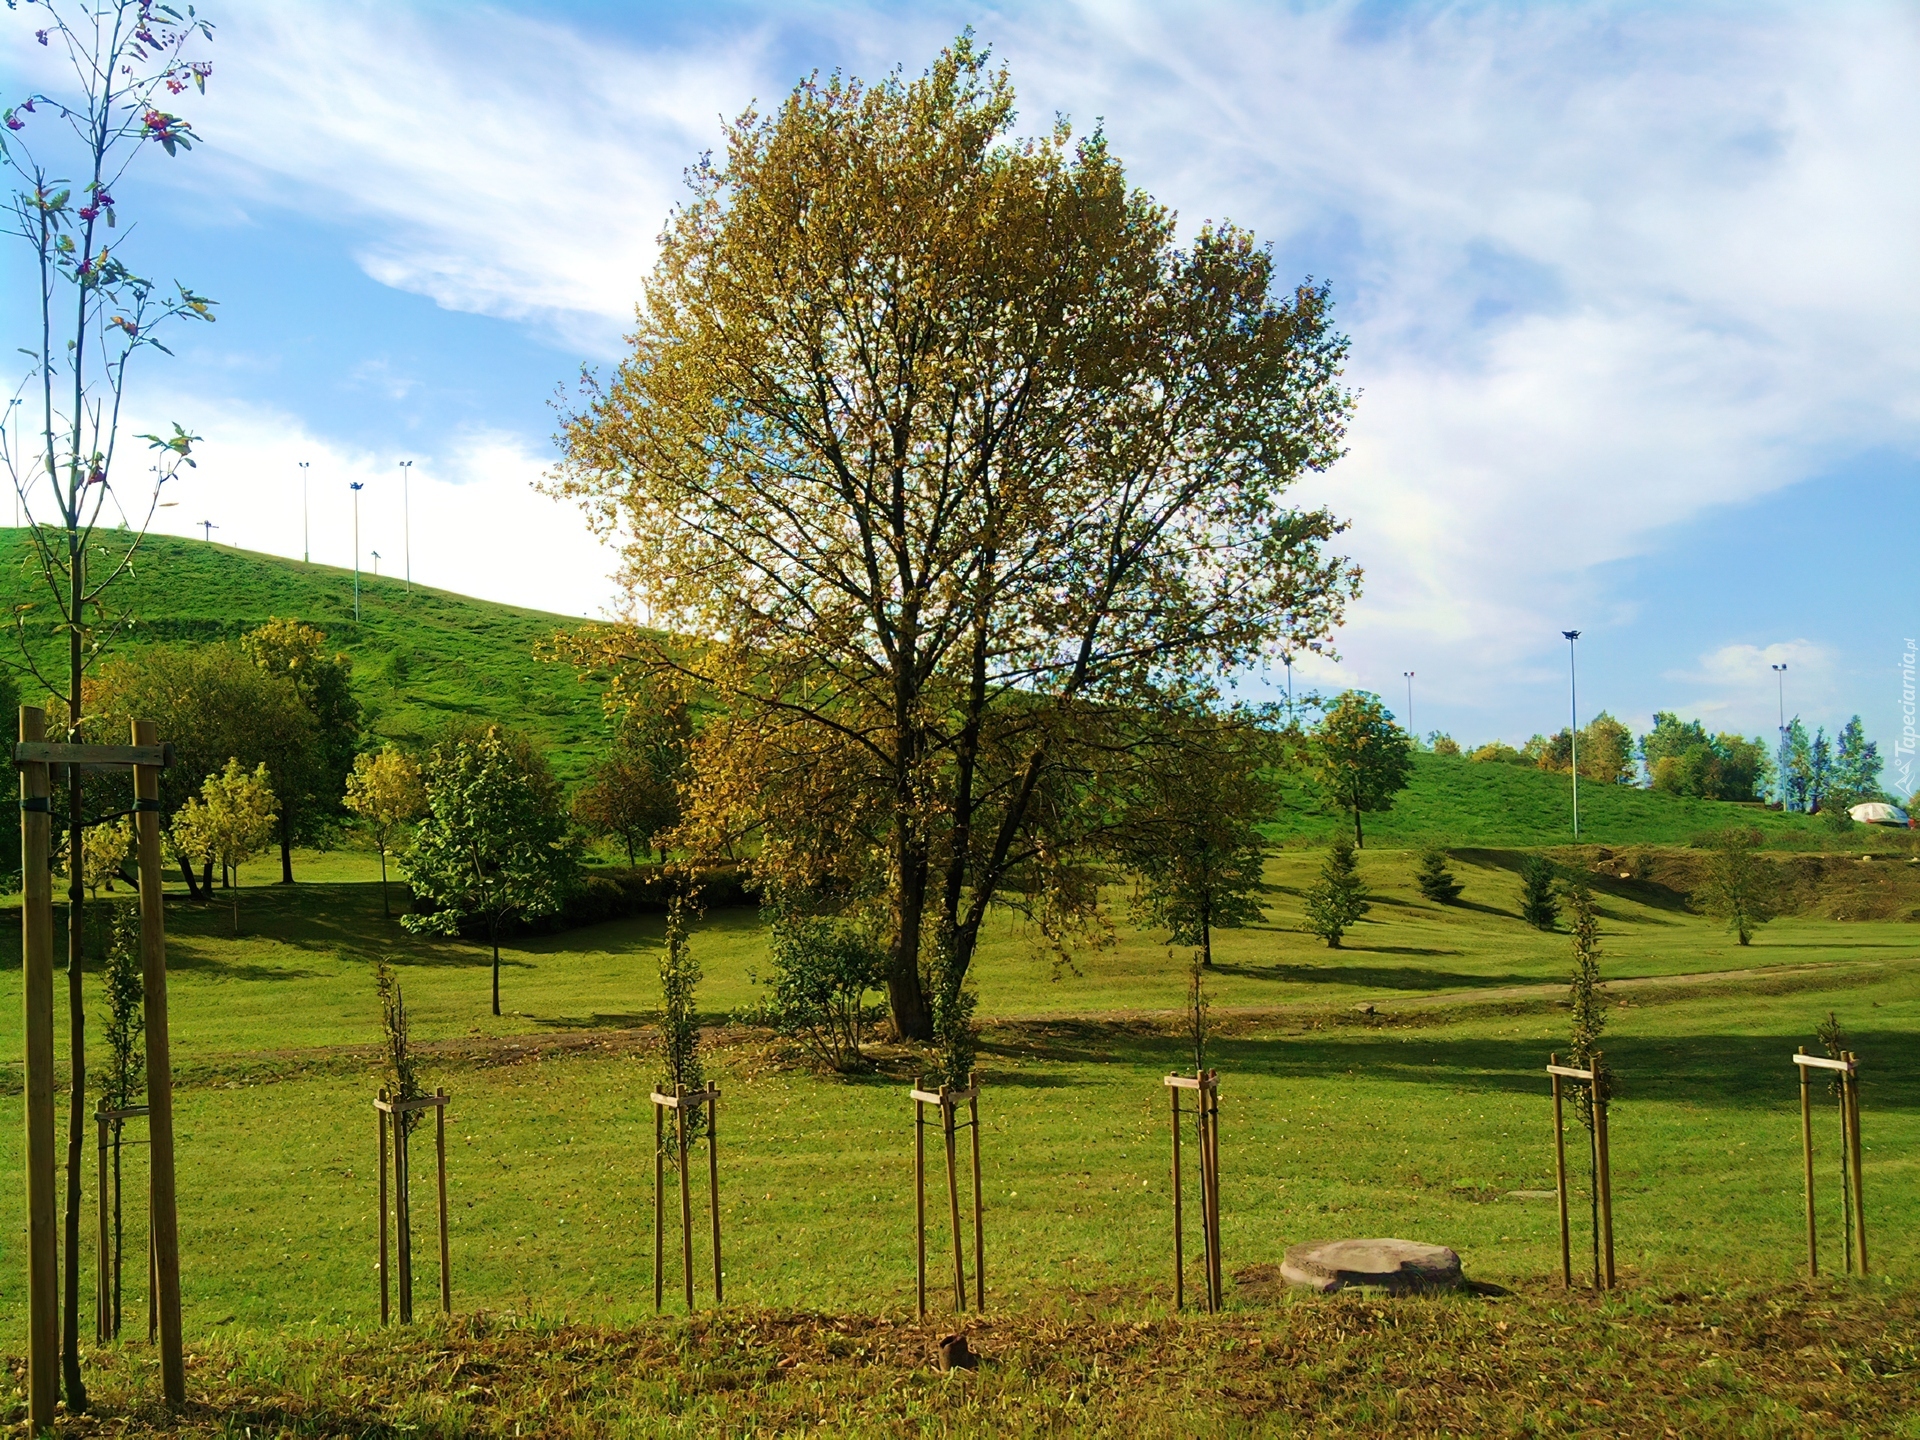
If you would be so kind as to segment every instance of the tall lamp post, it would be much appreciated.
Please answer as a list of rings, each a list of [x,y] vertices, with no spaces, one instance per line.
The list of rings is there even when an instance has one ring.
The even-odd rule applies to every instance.
[[[1413,736],[1417,742],[1417,733],[1414,724],[1413,688],[1414,671],[1406,671],[1403,675],[1407,683],[1407,728],[1409,735]]]
[[[360,621],[361,615],[360,592],[360,560],[358,522],[358,505],[359,493],[363,487],[363,482],[351,482],[350,487],[353,494],[354,574],[354,612],[356,624]]]
[[[1784,721],[1784,675],[1788,667],[1784,662],[1770,666],[1776,675],[1779,716],[1778,736],[1779,740],[1777,752],[1781,763],[1777,766],[1780,803],[1783,814],[1787,807],[1787,779],[1785,767],[1786,749],[1786,735]]]
[[[308,496],[309,462],[297,462],[302,474],[303,508],[303,563],[310,563],[310,525]]]
[[[1283,659],[1286,675],[1286,688],[1289,730],[1294,725],[1294,709],[1293,688],[1291,678],[1291,666],[1292,656],[1290,652],[1283,652]]]
[[[410,471],[414,462],[410,459],[398,462],[402,472],[403,486],[403,554],[406,589],[410,593],[411,585],[410,562]]]
[[[1575,658],[1575,644],[1582,633],[1577,630],[1567,630],[1562,632],[1569,643],[1570,671],[1570,707],[1571,711],[1570,740],[1571,748],[1573,836],[1577,841],[1579,834],[1577,740],[1578,736],[1577,712],[1577,666]]]

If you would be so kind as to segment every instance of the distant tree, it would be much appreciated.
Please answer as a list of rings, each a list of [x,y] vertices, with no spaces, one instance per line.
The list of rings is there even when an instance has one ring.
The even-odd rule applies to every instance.
[[[1316,882],[1306,893],[1305,906],[1308,931],[1324,939],[1329,948],[1340,948],[1343,934],[1371,910],[1366,887],[1359,876],[1355,846],[1343,835],[1334,839]]]
[[[1556,891],[1558,869],[1549,858],[1536,852],[1525,857],[1520,866],[1520,876],[1522,883],[1522,918],[1537,929],[1550,932],[1557,927],[1559,903]]]
[[[1718,791],[1711,798],[1732,801],[1763,799],[1772,785],[1773,766],[1762,740],[1724,732],[1715,735],[1712,743],[1719,767]]]
[[[1468,758],[1475,763],[1501,763],[1519,765],[1530,765],[1534,763],[1524,752],[1500,741],[1493,741],[1475,748]]]
[[[1266,766],[1275,756],[1275,738],[1247,720],[1202,718],[1187,726],[1162,759],[1143,764],[1140,791],[1120,822],[1113,850],[1135,876],[1134,914],[1145,925],[1167,928],[1175,944],[1198,946],[1203,966],[1212,967],[1211,937],[1215,928],[1234,928],[1259,919],[1265,844],[1258,826],[1275,814],[1276,790],[1266,777]]]
[[[1882,764],[1876,743],[1866,739],[1860,717],[1856,713],[1841,729],[1836,737],[1832,783],[1836,796],[1844,796],[1847,805],[1880,799],[1882,795],[1879,780]]]
[[[1411,741],[1376,695],[1350,690],[1340,695],[1315,729],[1308,751],[1312,775],[1325,797],[1352,814],[1355,848],[1362,846],[1361,813],[1390,811],[1395,795],[1407,785],[1411,767]]]
[[[1630,783],[1636,775],[1634,738],[1628,727],[1603,710],[1577,732],[1579,769],[1581,777],[1605,784]],[[1574,732],[1564,728],[1549,738],[1535,737],[1529,743],[1528,752],[1542,768],[1559,773],[1568,773],[1572,768],[1574,753]]]
[[[271,846],[277,823],[277,802],[268,768],[263,762],[250,774],[232,757],[220,773],[206,778],[199,798],[189,798],[173,817],[171,828],[174,844],[182,853],[204,865],[219,864],[223,885],[233,888],[233,928],[237,935],[238,868]]]
[[[803,1045],[820,1062],[842,1073],[866,1068],[862,1049],[870,994],[884,991],[887,959],[885,948],[866,928],[834,918],[777,914],[769,916],[769,955],[772,963],[770,1017],[777,1032]]]
[[[293,883],[292,846],[320,838],[340,811],[345,784],[355,762],[360,726],[360,708],[351,688],[352,661],[344,653],[328,653],[325,632],[296,620],[275,618],[241,636],[240,649],[261,669],[289,680],[313,720],[313,745],[292,756],[277,774],[281,808],[280,821],[281,883]]]
[[[83,865],[83,883],[90,897],[96,898],[101,887],[111,890],[112,882],[120,873],[129,851],[132,837],[129,823],[125,819],[111,822],[100,821],[86,827],[82,845]],[[70,852],[63,858],[70,876],[71,856]]]
[[[1447,757],[1459,757],[1462,753],[1461,746],[1449,735],[1436,731],[1428,735],[1428,747],[1434,755]]]
[[[205,776],[221,772],[230,758],[249,771],[265,763],[278,793],[279,776],[302,774],[318,741],[313,718],[290,679],[267,672],[230,644],[154,646],[117,656],[103,667],[91,693],[97,725],[121,738],[128,733],[127,720],[137,718],[154,721],[161,738],[174,746],[175,763],[161,771],[160,790],[163,825],[171,843],[170,821]],[[197,878],[188,857],[174,848],[191,894],[199,900],[211,874]]]
[[[1417,884],[1424,897],[1439,904],[1452,904],[1464,889],[1447,867],[1448,855],[1443,848],[1436,846],[1422,851],[1417,877]]]
[[[1697,721],[1684,721],[1672,712],[1661,711],[1654,714],[1652,727],[1640,740],[1641,758],[1651,776],[1661,759],[1679,757],[1689,750],[1710,748],[1710,739],[1703,725]]]
[[[389,918],[387,859],[403,829],[427,810],[427,797],[419,766],[402,752],[389,744],[376,754],[357,755],[345,786],[345,808],[361,818],[375,843],[381,858],[383,915]]]
[[[1777,763],[1785,809],[1792,812],[1809,812],[1813,804],[1813,778],[1812,749],[1809,737],[1801,719],[1796,715],[1785,729],[1780,742]]]
[[[1653,729],[1641,740],[1640,749],[1651,789],[1667,793],[1715,800],[1744,801],[1763,796],[1770,782],[1772,767],[1762,742],[1724,732],[1710,737],[1699,721],[1683,721],[1670,712],[1657,712]]]
[[[1706,878],[1692,898],[1708,916],[1725,923],[1743,947],[1750,944],[1755,929],[1774,917],[1778,883],[1770,868],[1757,853],[1763,838],[1759,831],[1750,827],[1731,827],[1713,836],[1709,847]]]
[[[1833,752],[1831,743],[1825,735],[1824,727],[1818,727],[1808,751],[1807,773],[1810,808],[1817,812],[1823,808],[1833,784]]]
[[[546,764],[529,743],[493,725],[475,738],[458,739],[436,746],[422,772],[428,807],[401,865],[417,896],[431,903],[431,911],[402,917],[402,925],[415,932],[457,935],[462,923],[473,918],[485,922],[492,958],[492,1014],[500,1015],[499,928],[509,918],[542,916],[556,911],[577,880],[578,857],[557,784]]]

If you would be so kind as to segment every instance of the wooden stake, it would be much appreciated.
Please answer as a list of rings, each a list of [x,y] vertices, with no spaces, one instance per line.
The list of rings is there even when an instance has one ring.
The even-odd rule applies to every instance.
[[[378,1265],[380,1289],[381,1326],[389,1325],[391,1319],[390,1304],[388,1217],[388,1131],[389,1117],[386,1111],[376,1108],[379,1150],[379,1224]],[[382,1100],[387,1099],[387,1093],[383,1088],[379,1093]]]
[[[978,1102],[979,1084],[978,1073],[974,1072],[970,1077],[970,1094],[969,1098],[973,1181],[973,1219],[976,1309],[984,1312],[983,1206]]]
[[[25,1094],[29,1330],[28,1391],[30,1430],[36,1435],[52,1426],[59,1380],[58,1239],[56,1229],[54,1083],[52,887],[49,860],[51,836],[50,777],[46,763],[19,763],[21,803],[23,898],[23,974],[26,1079]],[[46,721],[43,709],[21,707],[18,733],[22,742],[44,741]]]
[[[1615,1265],[1610,1186],[1610,1156],[1607,1115],[1608,1103],[1604,1094],[1593,1093],[1593,1101],[1599,1192],[1599,1211],[1604,1264],[1604,1287],[1610,1291],[1615,1286]],[[1600,1090],[1600,1053],[1596,1052],[1592,1066],[1596,1079],[1591,1085],[1596,1093]]]
[[[926,1315],[926,1266],[925,1241],[926,1221],[925,1212],[924,1103],[915,1097],[915,1151],[914,1155],[916,1238],[916,1289],[918,1317],[923,1320]],[[921,1088],[922,1077],[915,1075],[912,1088],[917,1091]]]
[[[691,1313],[694,1306],[694,1295],[692,1275],[692,1227],[688,1164],[688,1146],[684,1103],[676,1103],[675,1109],[682,1226],[682,1248],[684,1292],[687,1311]],[[677,1102],[683,1102],[684,1088],[676,1083],[674,1094]]]
[[[1560,1075],[1550,1073],[1553,1104],[1557,1195],[1561,1262],[1564,1288],[1571,1289],[1570,1232],[1565,1153],[1562,1083]],[[1550,1066],[1558,1065],[1557,1053],[1550,1055]]]
[[[112,1338],[111,1307],[111,1270],[108,1209],[109,1197],[108,1156],[109,1121],[104,1113],[96,1113],[98,1135],[97,1194],[96,1333],[98,1343],[105,1344]]]
[[[150,1222],[155,1254],[163,1395],[169,1409],[178,1410],[186,1404],[182,1326],[171,1063],[159,819],[159,766],[134,765],[135,817],[138,842],[141,930],[152,1208]],[[134,720],[131,739],[135,745],[157,745],[157,729],[153,722]]]
[[[655,1138],[654,1157],[655,1161],[654,1250],[654,1298],[656,1314],[663,1308],[664,1190],[664,1110],[657,1102],[654,1106],[655,1123]]]
[[[1181,1111],[1178,1088],[1168,1086],[1171,1105],[1172,1163],[1172,1184],[1174,1227],[1174,1248],[1176,1291],[1176,1309],[1184,1309],[1183,1206],[1181,1152]]]
[[[410,1139],[407,1112],[397,1112],[393,1117],[393,1131],[395,1142],[395,1209],[397,1258],[399,1274],[399,1306],[401,1324],[411,1324],[413,1319],[413,1283],[411,1237],[410,1183]]]
[[[1818,1278],[1818,1269],[1812,1128],[1812,1111],[1810,1067],[1798,1066],[1802,1124],[1807,1260],[1810,1278]],[[1804,1047],[1798,1047],[1795,1054],[1806,1054]]]
[[[1218,1071],[1208,1071],[1209,1084],[1202,1093],[1208,1115],[1209,1201],[1212,1307],[1216,1312],[1224,1306],[1224,1283],[1220,1220],[1220,1165]]]
[[[717,1104],[719,1092],[718,1085],[710,1086],[707,1104],[708,1124],[709,1184],[713,1283],[716,1308],[723,1303],[723,1276],[722,1271],[720,1214],[718,1190],[717,1137]]]
[[[952,1237],[956,1311],[963,1312],[967,1309],[962,1237],[957,1185],[956,1106],[950,1097],[950,1087],[944,1083],[939,1090],[944,1135]]]
[[[451,1314],[450,1281],[449,1223],[446,1176],[445,1090],[440,1088],[435,1095],[443,1102],[436,1107],[436,1146],[441,1283],[442,1313]]]
[[[1868,1253],[1864,1222],[1863,1159],[1860,1131],[1856,1058],[1852,1051],[1845,1056],[1850,1068],[1844,1073],[1843,1094],[1847,1103],[1848,1140],[1852,1154],[1852,1177],[1853,1207],[1859,1274],[1864,1277],[1868,1272]]]

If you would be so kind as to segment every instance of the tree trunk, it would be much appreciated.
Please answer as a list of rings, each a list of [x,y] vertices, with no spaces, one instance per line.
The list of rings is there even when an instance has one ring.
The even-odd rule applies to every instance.
[[[282,874],[280,884],[295,884],[291,858],[291,831],[290,806],[283,801],[280,819],[280,847]]]
[[[383,918],[391,920],[391,916],[388,893],[387,858],[386,848],[383,844],[380,848],[382,883]]]
[[[1356,849],[1363,848],[1364,844],[1361,820],[1361,812],[1357,804],[1353,810]]]
[[[177,853],[178,863],[189,893],[189,898],[197,903],[201,902],[202,897],[199,885],[188,857]]]
[[[500,996],[500,964],[496,917],[489,913],[489,936],[492,953],[492,1014],[497,1017],[501,1015]]]
[[[893,955],[887,982],[888,999],[896,1040],[931,1040],[933,1031],[931,1010],[921,981],[919,958],[924,922],[927,878],[925,857],[916,855],[903,826],[896,842],[896,866],[900,895]]]
[[[213,889],[213,862],[210,857],[203,865],[202,876],[202,885],[205,892],[204,897],[205,902],[210,903]]]

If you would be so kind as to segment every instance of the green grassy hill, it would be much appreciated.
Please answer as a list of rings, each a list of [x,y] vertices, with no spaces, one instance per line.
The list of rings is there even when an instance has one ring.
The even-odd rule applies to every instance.
[[[1528,767],[1419,753],[1415,756],[1412,782],[1388,813],[1362,816],[1367,845],[1404,849],[1429,844],[1502,848],[1572,844],[1570,778]],[[1738,823],[1759,827],[1769,848],[1803,850],[1904,846],[1905,832],[1873,831],[1861,826],[1838,836],[1816,817],[1772,812],[1761,806],[1678,797],[1629,786],[1582,783],[1579,792],[1582,844],[1686,844],[1698,835]],[[1283,808],[1267,832],[1272,840],[1322,841],[1351,823],[1345,816],[1328,810],[1302,779],[1291,779],[1283,785]]]
[[[597,689],[579,683],[570,668],[536,659],[535,643],[581,622],[570,617],[492,603],[387,578],[361,577],[361,620],[353,620],[353,572],[186,539],[153,535],[143,547],[132,577],[115,584],[113,608],[136,618],[134,637],[117,645],[231,639],[273,617],[292,617],[317,626],[354,661],[354,678],[370,734],[402,741],[429,740],[455,719],[494,719],[530,731],[546,745],[556,770],[565,780],[578,779],[590,765],[606,733]],[[9,607],[37,601],[25,620],[26,639],[44,659],[56,659],[58,644],[45,598],[24,531],[0,529],[0,588]],[[21,688],[30,699],[37,689],[29,679]]]
[[[356,685],[371,735],[412,742],[432,739],[453,719],[493,719],[529,731],[545,745],[561,778],[578,781],[596,757],[607,733],[596,688],[579,683],[571,669],[535,658],[535,645],[578,620],[416,586],[411,593],[397,580],[362,576],[362,619],[354,622],[352,572],[171,536],[150,537],[131,577],[114,590],[114,605],[138,621],[132,644],[231,639],[272,617],[293,617],[318,626],[354,660]],[[1417,754],[1412,783],[1389,813],[1365,817],[1368,843],[1391,849],[1438,843],[1459,847],[1531,847],[1572,842],[1568,778],[1524,767]],[[1581,841],[1591,844],[1680,844],[1737,820],[1761,827],[1771,848],[1815,850],[1896,844],[1886,834],[1837,837],[1816,819],[1617,786],[1583,785]],[[38,601],[24,623],[28,642],[49,659],[58,645],[35,574],[24,532],[0,529],[0,587],[9,606]],[[1274,841],[1321,842],[1345,824],[1297,777],[1283,785],[1283,808],[1267,832]]]

